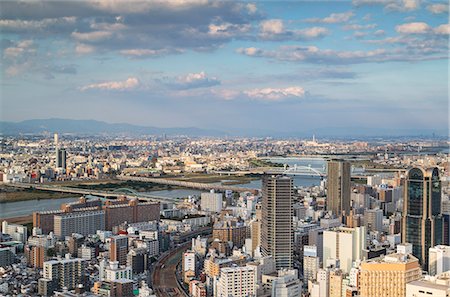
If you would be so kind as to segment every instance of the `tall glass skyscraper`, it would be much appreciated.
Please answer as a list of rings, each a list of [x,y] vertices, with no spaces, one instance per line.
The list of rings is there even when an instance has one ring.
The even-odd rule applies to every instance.
[[[437,168],[430,168],[425,170],[421,168],[412,168],[407,173],[405,187],[405,195],[403,205],[403,225],[402,236],[403,242],[407,242],[413,244],[413,253],[419,260],[423,269],[428,269],[428,254],[429,248],[442,243],[443,235],[443,221],[441,211],[441,184],[439,176],[439,172]]]
[[[262,219],[261,242],[261,252],[263,256],[267,256],[271,255],[274,259],[277,270],[283,268],[289,269],[293,267],[293,244],[294,238],[292,218],[293,214],[293,179],[286,176],[264,176],[262,188]]]

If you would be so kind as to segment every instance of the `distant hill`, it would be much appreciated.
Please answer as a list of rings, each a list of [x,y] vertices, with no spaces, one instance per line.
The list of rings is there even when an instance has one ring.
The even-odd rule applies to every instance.
[[[89,134],[93,135],[98,134],[117,134],[146,135],[160,135],[164,134],[171,135],[202,136],[224,136],[226,133],[216,130],[202,129],[194,127],[178,128],[168,128],[150,127],[121,123],[110,123],[94,120],[82,120],[60,119],[36,119],[19,122],[6,122],[0,121],[0,133],[4,135],[31,134],[38,134],[47,132],[54,133],[62,133]]]

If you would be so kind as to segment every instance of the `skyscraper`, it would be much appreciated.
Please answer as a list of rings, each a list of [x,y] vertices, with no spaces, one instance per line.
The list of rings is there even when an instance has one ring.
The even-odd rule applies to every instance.
[[[351,177],[350,169],[351,167],[349,162],[341,160],[332,160],[328,162],[327,189],[327,210],[339,217],[345,212],[345,214],[349,214],[350,210],[350,195],[351,189],[350,185]]]
[[[264,256],[272,255],[277,269],[286,268],[292,268],[293,260],[293,228],[292,224],[293,204],[293,179],[286,176],[264,176],[262,188],[262,219],[261,242],[261,251]]]
[[[63,148],[57,148],[56,150],[57,164],[57,168],[66,168],[67,158],[67,154],[65,149]]]
[[[439,172],[437,168],[430,168],[425,170],[421,168],[412,168],[407,172],[405,185],[406,189],[403,205],[403,220],[402,241],[413,244],[413,253],[419,260],[423,269],[428,269],[428,252],[430,247],[442,244],[443,234],[443,221],[441,213],[441,183],[439,177]]]
[[[118,235],[119,236],[114,236],[110,238],[110,261],[112,262],[116,262],[116,261],[121,265],[126,265],[127,260],[128,246],[128,239],[126,236]]]

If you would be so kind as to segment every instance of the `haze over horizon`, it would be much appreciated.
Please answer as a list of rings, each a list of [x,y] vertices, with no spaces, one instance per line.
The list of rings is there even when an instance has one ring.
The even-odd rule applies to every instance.
[[[104,121],[156,127],[192,127],[222,131],[243,131],[247,134],[312,132],[325,130],[337,134],[348,130],[348,134],[394,130],[399,135],[404,131],[415,131],[419,134],[428,133],[448,134],[448,39],[450,31],[447,2],[407,0],[328,2],[240,2],[197,0],[168,1],[131,1],[124,5],[121,1],[17,2],[3,2],[0,23],[2,35],[0,121],[17,121],[54,118]]]

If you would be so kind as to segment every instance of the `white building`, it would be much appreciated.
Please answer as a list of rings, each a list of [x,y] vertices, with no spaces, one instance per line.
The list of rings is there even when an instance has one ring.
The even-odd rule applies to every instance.
[[[212,189],[210,193],[201,193],[201,209],[202,211],[213,212],[221,212],[222,208],[222,194],[220,193],[215,193]]]
[[[298,278],[297,270],[293,269],[294,270],[282,270],[278,271],[278,277],[272,281],[272,292],[271,297],[297,297],[301,296],[302,290],[302,284]]]
[[[2,233],[10,235],[14,241],[19,241],[23,243],[26,243],[27,239],[27,227],[25,226],[20,225],[16,224],[10,224],[6,221],[2,221]]]
[[[442,273],[450,270],[450,246],[440,245],[439,245],[429,249],[429,274],[432,276],[438,275]]]
[[[309,280],[312,280],[316,279],[320,263],[320,260],[317,253],[317,247],[308,245],[304,247],[303,269],[304,280],[305,282]]]
[[[119,262],[117,261],[111,261],[109,267],[105,267],[105,280],[108,281],[114,281],[124,279],[132,280],[132,268],[128,266],[119,266]]]
[[[366,247],[366,231],[365,227],[348,228],[344,227],[340,227],[330,230],[323,231],[323,258],[324,262],[330,258],[340,260],[340,267],[345,273],[349,273],[353,262],[362,259],[362,252]]]
[[[220,269],[220,276],[218,282],[217,297],[256,297],[256,268],[249,266],[245,266],[243,267],[229,267]]]
[[[429,280],[426,279],[414,281],[406,284],[406,297],[446,297],[450,296],[450,280],[441,280],[433,278]]]
[[[95,248],[83,245],[79,248],[78,249],[78,257],[83,259],[90,260],[94,258],[95,258]]]

